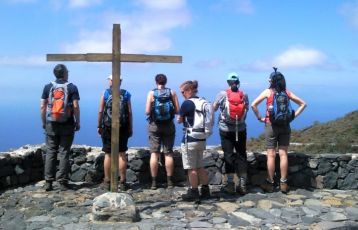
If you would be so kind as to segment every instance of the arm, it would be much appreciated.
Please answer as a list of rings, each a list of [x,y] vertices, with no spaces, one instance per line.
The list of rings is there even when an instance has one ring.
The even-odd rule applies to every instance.
[[[103,130],[102,129],[102,123],[103,111],[105,103],[104,102],[104,98],[103,93],[100,99],[98,114],[97,125],[97,131],[99,135],[101,135]]]
[[[172,102],[173,100],[175,114],[179,114],[179,108],[180,110],[178,98],[176,92],[173,90],[171,90]]]
[[[148,117],[151,113],[151,108],[153,100],[153,91],[150,91],[147,96],[145,111],[146,115],[148,115]]]
[[[223,100],[226,95],[226,93],[227,92],[223,91],[221,92],[217,95],[215,100],[213,104],[213,108],[215,112],[216,111],[219,109],[221,101]]]
[[[77,100],[73,100],[73,108],[75,120],[75,129],[76,131],[80,130],[80,112],[79,101]]]
[[[46,112],[48,101],[47,99],[41,99],[40,106],[40,111],[42,124],[42,128],[45,129],[46,123]]]
[[[128,108],[129,118],[129,127],[128,125],[129,132],[129,136],[130,138],[133,134],[133,118],[132,111],[131,102],[129,99],[127,103]]]
[[[260,113],[259,112],[257,107],[263,100],[269,96],[270,92],[270,91],[271,90],[267,89],[265,90],[252,102],[251,107],[255,115],[260,122],[264,122],[265,121],[265,117],[261,117]]]
[[[291,92],[290,96],[291,100],[297,104],[298,105],[299,105],[298,109],[295,112],[295,118],[303,112],[303,111],[306,107],[307,106],[305,102],[300,98]]]

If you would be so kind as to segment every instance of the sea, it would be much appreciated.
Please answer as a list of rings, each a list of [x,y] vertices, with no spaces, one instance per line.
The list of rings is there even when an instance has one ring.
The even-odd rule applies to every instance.
[[[0,117],[1,124],[0,133],[0,152],[4,152],[13,150],[25,145],[43,144],[45,140],[45,136],[44,131],[41,127],[40,110],[40,97],[36,91],[30,100],[26,100],[25,103],[20,103],[17,98],[15,103],[9,98],[0,103],[1,110]],[[342,117],[348,113],[358,109],[355,99],[353,98],[343,103],[334,103],[330,100],[314,100],[314,98],[305,98],[308,106],[301,116],[295,119],[291,125],[293,129],[302,129],[317,123],[322,123]],[[97,94],[96,97],[82,97],[80,102],[81,110],[81,129],[75,135],[74,144],[94,146],[101,146],[101,139],[97,132],[98,101]],[[134,118],[134,131],[133,136],[129,140],[129,147],[148,147],[147,121],[144,112],[144,100],[136,100],[133,93],[132,103]],[[250,110],[246,119],[247,127],[248,139],[257,137],[263,133],[264,127],[263,123],[258,122],[252,111]],[[215,121],[214,131],[213,135],[207,139],[207,145],[220,145],[220,141],[219,132]],[[175,145],[179,147],[183,133],[181,124],[176,124],[176,136]],[[214,118],[217,122],[218,114],[217,111]],[[260,108],[262,115],[264,110],[263,105]]]

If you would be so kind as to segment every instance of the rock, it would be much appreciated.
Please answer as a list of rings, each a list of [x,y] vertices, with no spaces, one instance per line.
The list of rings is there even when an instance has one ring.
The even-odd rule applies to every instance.
[[[98,221],[121,221],[134,222],[139,221],[139,213],[137,209],[133,200],[132,196],[126,193],[105,193],[95,198],[92,208],[92,212],[93,220]]]

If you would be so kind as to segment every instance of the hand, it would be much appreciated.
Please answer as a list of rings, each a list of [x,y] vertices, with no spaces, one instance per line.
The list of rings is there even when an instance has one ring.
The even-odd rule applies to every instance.
[[[75,131],[79,131],[80,129],[80,123],[76,122],[75,125]]]
[[[97,129],[97,133],[101,136],[103,132],[103,131],[102,127],[98,127]]]

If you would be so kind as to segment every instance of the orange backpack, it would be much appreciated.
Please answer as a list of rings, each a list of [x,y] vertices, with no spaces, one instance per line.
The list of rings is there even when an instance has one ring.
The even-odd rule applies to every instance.
[[[61,122],[66,122],[72,115],[72,108],[69,104],[68,97],[68,82],[62,84],[54,82],[52,82],[52,86],[50,90],[47,109],[47,113],[46,117],[48,121],[58,122],[63,123]]]

